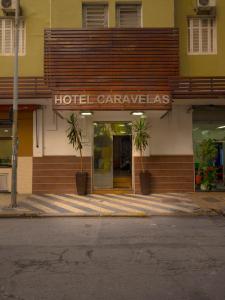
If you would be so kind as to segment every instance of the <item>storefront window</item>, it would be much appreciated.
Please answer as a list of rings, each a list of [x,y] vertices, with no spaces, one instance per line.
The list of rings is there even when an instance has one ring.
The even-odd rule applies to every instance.
[[[11,166],[12,148],[12,131],[11,127],[0,127],[0,166]]]
[[[224,161],[225,157],[225,123],[220,121],[195,121],[193,125],[193,137],[194,147],[195,163],[196,175],[199,168],[200,162],[198,158],[198,151],[199,147],[204,139],[205,141],[209,140],[213,141],[214,145],[217,149],[217,153],[214,161],[212,165],[207,167],[211,170],[214,170],[215,180],[213,190],[218,191],[225,190],[225,165]]]

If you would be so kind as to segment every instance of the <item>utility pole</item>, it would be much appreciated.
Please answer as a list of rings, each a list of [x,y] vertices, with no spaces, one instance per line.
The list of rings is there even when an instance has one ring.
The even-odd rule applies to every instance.
[[[19,0],[16,0],[15,21],[15,37],[14,58],[14,73],[13,94],[13,117],[12,138],[12,174],[11,195],[11,207],[16,209],[17,205],[17,173],[18,151],[18,72],[19,40],[19,13],[20,5]]]

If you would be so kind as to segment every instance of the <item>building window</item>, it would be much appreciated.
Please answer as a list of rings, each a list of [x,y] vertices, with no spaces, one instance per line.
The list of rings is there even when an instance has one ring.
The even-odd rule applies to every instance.
[[[116,8],[117,14],[117,27],[126,28],[136,28],[141,27],[141,5],[139,4],[117,4]]]
[[[104,28],[108,27],[108,6],[104,4],[84,4],[83,7],[83,28]]]
[[[11,56],[14,54],[15,42],[15,23],[14,19],[8,18],[1,18],[0,21],[0,55],[7,56]],[[24,54],[25,56],[25,24],[24,20],[20,20],[19,29],[19,55],[23,56]]]
[[[188,50],[189,54],[216,54],[217,50],[216,24],[216,22],[215,18],[203,17],[199,18],[195,17],[197,18],[189,18],[188,21]]]
[[[1,143],[0,152],[0,166],[9,166],[11,165],[12,149],[12,131],[11,127],[6,126],[2,127],[1,125],[0,130],[0,145]]]

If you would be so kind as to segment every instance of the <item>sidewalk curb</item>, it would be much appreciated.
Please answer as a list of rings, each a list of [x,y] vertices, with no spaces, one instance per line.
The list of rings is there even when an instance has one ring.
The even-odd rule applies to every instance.
[[[0,211],[0,219],[5,218],[33,218],[41,216],[37,213],[32,212],[30,213],[25,212],[17,213],[9,213],[11,212],[5,213],[1,213]]]
[[[4,207],[0,209],[0,218],[25,218],[38,217],[39,215],[39,213],[32,211],[27,210],[19,207],[17,208]]]
[[[7,218],[32,218],[39,217],[39,215],[34,213],[29,213],[31,214],[26,213],[22,213],[20,214],[0,214],[0,219]]]
[[[128,217],[133,218],[140,218],[161,217],[195,217],[216,216],[225,216],[225,215],[222,211],[216,210],[208,210],[206,211],[197,212],[189,213],[171,213],[157,214],[139,213],[135,213],[133,214],[129,213],[103,214],[70,214],[72,213],[67,214],[63,213],[49,214],[40,213],[28,212],[3,212],[3,214],[0,210],[0,219],[5,218],[60,218],[64,217],[77,218],[109,218],[107,217],[113,218],[117,218],[119,217],[124,218]]]
[[[211,211],[212,211],[216,214],[220,216],[224,216],[225,218],[225,208],[224,210],[220,209],[213,209],[215,208],[211,209]]]

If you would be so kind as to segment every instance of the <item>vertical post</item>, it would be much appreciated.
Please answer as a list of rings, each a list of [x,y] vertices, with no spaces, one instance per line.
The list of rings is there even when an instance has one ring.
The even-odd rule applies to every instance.
[[[18,66],[19,44],[19,8],[20,10],[19,0],[16,0],[15,21],[15,37],[14,58],[14,73],[13,94],[13,118],[12,139],[12,175],[11,196],[11,207],[16,209],[17,205],[17,172],[18,150]]]

